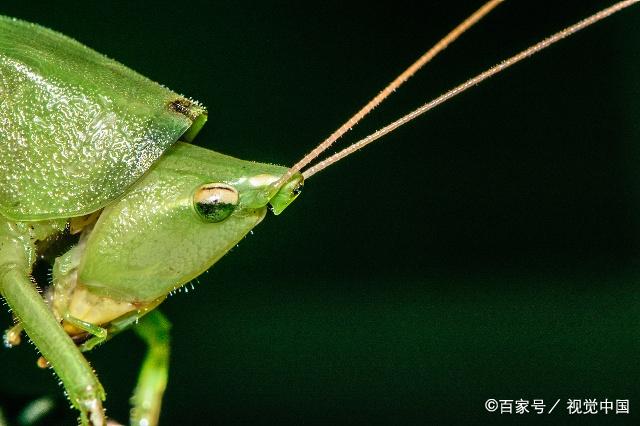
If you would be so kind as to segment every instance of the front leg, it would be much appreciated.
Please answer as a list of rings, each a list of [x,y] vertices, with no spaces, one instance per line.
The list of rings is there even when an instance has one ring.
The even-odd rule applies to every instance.
[[[29,337],[54,370],[64,385],[68,397],[73,406],[79,410],[82,425],[102,426],[106,423],[102,403],[105,398],[104,390],[87,361],[71,339],[62,328],[26,273],[20,270],[16,265],[5,264],[0,271],[0,292],[5,299],[24,328]]]

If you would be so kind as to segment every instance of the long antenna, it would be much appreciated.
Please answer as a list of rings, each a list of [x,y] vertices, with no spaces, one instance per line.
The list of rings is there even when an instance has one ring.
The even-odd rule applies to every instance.
[[[295,172],[301,170],[328,148],[338,139],[398,88],[421,68],[454,41],[463,33],[476,23],[504,0],[490,0],[451,31],[396,78],[355,114],[334,132],[324,141],[306,155],[286,172],[274,185],[275,189],[281,187],[284,183],[288,181]]]
[[[306,169],[303,173],[303,177],[307,179],[316,173],[405,124],[457,95],[513,65],[555,43],[603,19],[636,3],[640,0],[623,0],[584,19],[575,24],[560,31],[528,48],[470,79],[395,121],[346,148]]]

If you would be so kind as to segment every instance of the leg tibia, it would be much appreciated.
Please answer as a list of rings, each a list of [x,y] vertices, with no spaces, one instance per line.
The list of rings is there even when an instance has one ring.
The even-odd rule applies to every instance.
[[[148,351],[144,360],[132,399],[131,426],[137,426],[147,425],[152,426],[157,425],[159,418],[162,398],[167,383],[170,346],[170,323],[158,310],[154,310],[145,316],[134,329],[137,333],[148,345]]]
[[[64,331],[27,275],[23,272],[15,268],[9,268],[0,272],[0,292],[7,302],[20,322],[27,334],[55,371],[63,383],[71,402],[81,413],[81,417],[84,424],[90,423],[95,426],[100,426],[104,424],[104,416],[102,405],[104,398],[104,392],[91,367],[71,339]]]

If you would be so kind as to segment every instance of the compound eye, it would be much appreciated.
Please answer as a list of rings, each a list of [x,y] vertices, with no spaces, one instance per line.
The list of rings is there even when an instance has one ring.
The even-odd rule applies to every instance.
[[[221,222],[231,215],[238,204],[239,200],[239,195],[236,189],[228,185],[221,183],[212,183],[203,185],[196,190],[194,197],[194,206],[199,215],[205,220],[211,222]]]

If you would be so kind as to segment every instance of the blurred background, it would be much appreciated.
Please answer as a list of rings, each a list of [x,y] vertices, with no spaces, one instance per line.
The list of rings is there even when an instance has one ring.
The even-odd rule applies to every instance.
[[[483,408],[487,398],[562,401],[545,423],[569,422],[566,399],[629,399],[631,415],[580,416],[580,423],[638,424],[640,324],[640,47],[640,6],[634,7],[567,40],[488,81],[308,181],[302,196],[279,217],[270,216],[195,285],[195,290],[169,298],[161,308],[174,323],[171,375],[160,424],[335,423],[540,423],[541,415],[492,415]],[[240,158],[290,165],[328,135],[438,39],[479,6],[483,1],[395,1],[367,2],[124,2],[25,1],[3,3],[0,13],[36,22],[64,33],[185,95],[198,99],[209,107],[209,120],[196,143]],[[550,34],[612,3],[605,1],[530,2],[506,2],[454,44],[346,137],[342,147],[477,73]],[[11,417],[28,401],[50,394],[58,406],[45,424],[72,425],[75,420],[52,373],[35,367],[37,355],[30,344],[0,352],[0,404]],[[128,401],[145,348],[129,331],[88,355],[108,393],[108,414],[123,422],[128,416]],[[3,311],[1,321],[7,327],[12,319]]]

